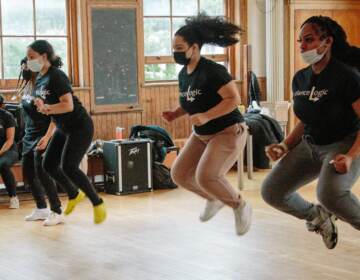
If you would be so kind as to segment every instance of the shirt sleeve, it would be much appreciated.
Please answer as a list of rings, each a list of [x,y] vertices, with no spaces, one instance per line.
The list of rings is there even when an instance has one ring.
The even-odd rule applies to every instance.
[[[356,72],[352,72],[349,76],[345,92],[346,103],[351,104],[353,103],[360,98],[360,74]]]
[[[15,119],[12,114],[7,112],[7,113],[4,114],[4,128],[7,129],[12,127],[16,127],[16,123]]]
[[[225,67],[219,64],[216,64],[211,70],[209,83],[213,86],[214,91],[217,92],[219,91],[221,87],[227,84],[231,81],[233,80],[232,76],[230,75]]]
[[[70,81],[69,80],[65,73],[60,70],[59,70],[55,72],[52,78],[52,92],[54,92],[58,98],[68,93],[72,93],[73,92]]]

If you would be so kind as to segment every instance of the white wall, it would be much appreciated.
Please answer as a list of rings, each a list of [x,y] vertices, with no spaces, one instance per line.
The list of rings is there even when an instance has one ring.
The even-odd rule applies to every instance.
[[[257,2],[260,4],[266,2],[263,0],[248,0],[248,28],[247,32],[248,38],[248,42],[252,48],[252,69],[255,74],[259,77],[265,77],[266,75],[266,21],[266,14],[258,7]]]

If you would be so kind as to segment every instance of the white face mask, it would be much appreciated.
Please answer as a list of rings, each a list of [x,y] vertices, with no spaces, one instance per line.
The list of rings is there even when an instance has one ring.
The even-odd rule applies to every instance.
[[[33,72],[40,72],[40,71],[43,67],[43,63],[40,63],[38,59],[31,59],[33,60],[28,60],[27,63],[28,68]]]
[[[318,54],[317,50],[323,46],[325,42],[326,41],[323,41],[320,46],[319,48],[308,51],[301,53],[302,58],[305,63],[311,65],[312,65],[318,62],[323,58],[327,51],[326,49],[320,54]]]

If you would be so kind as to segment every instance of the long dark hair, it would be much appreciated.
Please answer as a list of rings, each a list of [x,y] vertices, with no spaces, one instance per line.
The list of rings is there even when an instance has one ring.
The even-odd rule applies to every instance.
[[[240,40],[235,37],[243,31],[240,27],[227,21],[221,17],[210,17],[203,13],[201,13],[196,16],[187,18],[184,26],[177,30],[175,34],[177,36],[181,36],[189,45],[198,44],[200,49],[205,44],[209,44],[224,47],[230,46],[236,44]]]
[[[343,28],[334,20],[329,17],[325,16],[314,16],[309,18],[302,24],[301,28],[306,24],[312,24],[316,31],[320,36],[322,40],[330,36],[333,38],[333,42],[331,52],[334,57],[339,60],[348,65],[357,68],[360,72],[360,48],[350,45],[347,40],[347,35]]]
[[[44,40],[36,40],[28,46],[28,47],[32,49],[36,52],[40,54],[44,54],[45,53],[47,54],[47,58],[52,66],[59,68],[63,65],[63,63],[60,57],[56,55],[55,54],[53,47],[48,41]]]

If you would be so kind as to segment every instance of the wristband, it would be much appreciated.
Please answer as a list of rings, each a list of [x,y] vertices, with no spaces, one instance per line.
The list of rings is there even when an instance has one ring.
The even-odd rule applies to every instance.
[[[286,152],[290,151],[289,150],[288,145],[283,142],[282,142],[277,145],[281,146],[284,150]]]

